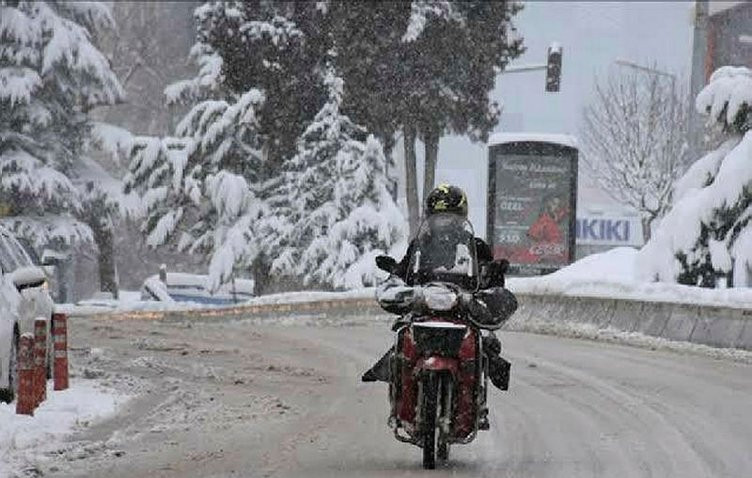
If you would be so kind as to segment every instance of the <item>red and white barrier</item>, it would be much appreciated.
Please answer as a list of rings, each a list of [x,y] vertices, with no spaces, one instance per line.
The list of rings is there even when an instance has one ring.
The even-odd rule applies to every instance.
[[[69,386],[68,381],[68,375],[69,371],[67,353],[67,317],[65,314],[55,313],[52,318],[53,354],[53,365],[54,391],[66,390]]]
[[[46,380],[47,336],[47,320],[43,318],[37,318],[34,323],[34,351],[35,383],[34,381],[36,405],[41,404],[46,398]]]
[[[34,382],[35,369],[34,366],[34,351],[33,347],[34,341],[34,337],[29,333],[21,335],[18,350],[18,391],[16,400],[16,414],[20,414],[33,416],[36,405]]]
[[[34,411],[47,397],[47,378],[48,362],[47,319],[39,318],[34,321],[34,334],[26,333],[21,336],[18,351],[18,388],[16,408],[16,414],[34,415]],[[56,313],[52,315],[51,328],[51,338],[53,342],[53,356],[49,358],[52,362],[54,381],[54,391],[66,390],[69,386],[69,370],[67,354],[67,314]]]

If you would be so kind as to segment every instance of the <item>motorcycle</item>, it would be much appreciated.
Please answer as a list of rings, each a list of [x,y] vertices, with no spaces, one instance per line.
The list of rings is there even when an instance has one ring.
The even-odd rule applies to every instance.
[[[407,286],[387,289],[379,298],[380,303],[409,303],[406,314],[395,322],[396,339],[390,364],[391,378],[389,386],[390,417],[389,423],[397,440],[422,447],[424,469],[434,469],[438,460],[448,460],[451,445],[471,443],[480,429],[488,429],[486,401],[488,386],[488,360],[482,349],[482,330],[499,328],[476,322],[463,305],[464,300],[479,288],[478,269],[472,228],[466,220],[452,215],[441,217],[431,216],[420,226],[414,251],[409,263]],[[396,261],[389,256],[379,256],[376,261],[379,268],[391,273],[397,268]]]

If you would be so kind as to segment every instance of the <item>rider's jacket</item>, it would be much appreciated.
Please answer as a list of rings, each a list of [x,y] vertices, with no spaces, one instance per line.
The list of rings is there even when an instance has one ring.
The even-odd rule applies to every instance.
[[[493,262],[493,257],[491,249],[485,241],[476,237],[475,242],[479,266],[481,273],[479,290],[473,294],[467,293],[461,295],[461,306],[478,322],[496,328],[508,320],[517,308],[517,299],[511,292],[504,288],[504,275],[498,263]],[[414,239],[410,244],[404,258],[397,265],[389,279],[380,286],[377,291],[377,298],[382,308],[389,312],[397,314],[404,314],[410,311],[414,300],[414,292],[408,276],[408,265],[417,243]]]

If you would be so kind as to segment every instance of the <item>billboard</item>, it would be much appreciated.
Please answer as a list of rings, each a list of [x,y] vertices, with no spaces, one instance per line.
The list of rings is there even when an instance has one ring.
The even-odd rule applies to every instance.
[[[555,270],[571,263],[575,258],[577,167],[577,149],[570,144],[541,139],[529,138],[523,141],[506,141],[489,145],[489,162],[488,239],[493,249],[495,258],[504,258],[509,260],[512,272],[524,274],[539,274]]]

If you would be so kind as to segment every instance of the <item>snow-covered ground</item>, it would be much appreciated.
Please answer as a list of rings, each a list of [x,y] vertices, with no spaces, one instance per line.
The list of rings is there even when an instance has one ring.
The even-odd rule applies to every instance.
[[[626,247],[622,247],[586,257],[556,272],[542,277],[522,278],[510,278],[507,285],[512,292],[519,294],[539,294],[615,298],[653,302],[665,302],[742,308],[752,308],[752,288],[711,289],[668,283],[646,282],[638,278],[636,263],[638,250]]]
[[[73,432],[87,427],[95,422],[115,414],[119,407],[127,401],[128,397],[98,385],[98,381],[81,379],[72,379],[70,389],[63,391],[53,391],[52,382],[48,382],[47,399],[37,408],[33,417],[15,414],[15,402],[10,404],[0,403],[0,476],[5,477],[18,470],[19,464],[44,459],[44,452],[52,449],[61,443],[65,437]]]

